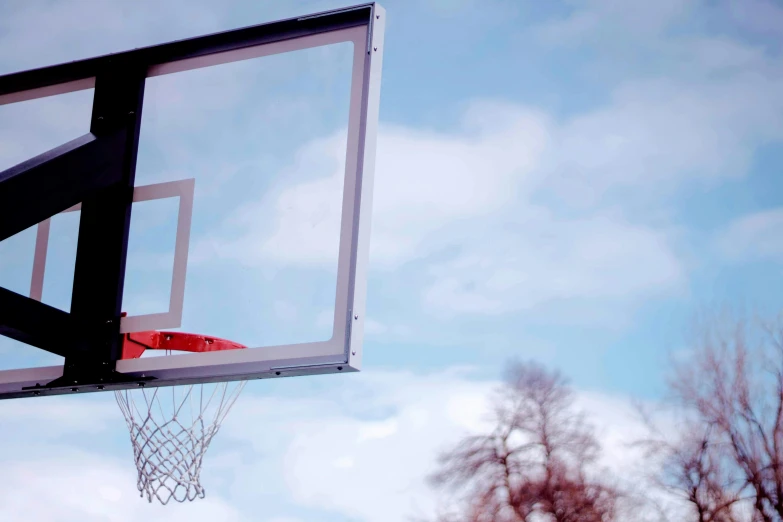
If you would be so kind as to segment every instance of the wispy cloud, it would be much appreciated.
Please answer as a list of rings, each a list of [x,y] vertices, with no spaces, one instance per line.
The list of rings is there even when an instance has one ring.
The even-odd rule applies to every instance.
[[[778,261],[783,260],[783,209],[777,208],[764,211],[743,216],[733,221],[718,235],[717,244],[720,252],[732,261],[773,260]]]
[[[554,300],[580,299],[629,301],[678,290],[686,276],[664,231],[631,223],[618,213],[599,212],[583,217],[560,217],[554,210],[534,201],[537,192],[557,182],[544,176],[547,157],[560,157],[550,138],[554,130],[546,117],[520,106],[477,101],[464,115],[462,132],[451,134],[388,126],[381,131],[375,189],[371,259],[375,267],[392,273],[406,263],[423,264],[430,279],[422,294],[426,310],[456,315],[468,313],[493,314],[529,308]],[[340,222],[344,138],[340,135],[313,142],[299,152],[295,169],[303,169],[312,177],[311,165],[320,165],[321,177],[286,186],[256,202],[240,207],[228,221],[233,232],[227,237],[223,226],[194,247],[199,260],[230,258],[246,264],[278,263],[304,267],[335,266]],[[576,179],[601,183],[574,164],[568,171]],[[427,258],[450,248],[457,250],[444,261]],[[587,128],[577,132],[587,147],[588,136],[595,136],[595,129]],[[306,177],[301,173],[283,177],[290,180]]]
[[[487,114],[477,115],[478,107],[466,116],[466,130],[451,135],[400,127],[383,127],[380,135],[374,198],[372,257],[374,262],[390,267],[423,255],[440,245],[437,235],[448,225],[495,212],[513,201],[518,190],[525,184],[547,141],[546,122],[539,115],[512,105],[486,105]],[[342,203],[342,180],[344,171],[345,135],[341,133],[308,144],[298,152],[296,164],[280,178],[308,180],[281,186],[279,192],[265,195],[263,199],[240,207],[229,220],[239,233],[236,239],[209,237],[195,250],[210,249],[217,255],[235,257],[251,263],[267,260],[300,264],[330,264],[336,261]]]

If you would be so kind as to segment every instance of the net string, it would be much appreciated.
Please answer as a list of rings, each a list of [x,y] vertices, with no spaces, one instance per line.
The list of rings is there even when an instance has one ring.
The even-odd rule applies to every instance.
[[[245,385],[245,380],[231,383],[200,384],[166,388],[145,388],[116,391],[115,396],[128,426],[137,470],[137,486],[141,497],[146,496],[150,503],[155,499],[165,505],[173,498],[177,503],[204,497],[205,491],[200,481],[200,475],[203,457],[211,441]],[[167,411],[168,399],[163,397],[171,392],[171,409]],[[194,393],[194,386],[199,389]]]

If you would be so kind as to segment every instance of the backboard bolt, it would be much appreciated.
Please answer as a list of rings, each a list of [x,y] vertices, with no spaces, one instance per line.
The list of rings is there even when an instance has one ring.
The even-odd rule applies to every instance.
[[[129,115],[133,115],[136,113],[133,111],[129,111],[128,115],[129,113]]]
[[[98,390],[102,390],[106,387],[103,385],[98,385],[97,388]]]
[[[379,19],[380,17],[380,15],[376,15],[376,19]]]
[[[357,315],[355,315],[354,318],[356,320],[358,320],[359,316]]]
[[[379,49],[376,47],[373,48],[375,52],[376,51]]]
[[[72,390],[70,391],[74,392],[78,392],[78,388],[75,387],[70,389]]]
[[[342,366],[338,366],[337,369],[339,371],[340,371],[344,368]]]
[[[355,353],[357,352],[353,351],[351,352],[352,356],[354,356],[357,354]]]
[[[275,373],[277,376],[281,375],[281,372],[277,371],[279,372],[275,372]]]
[[[34,396],[38,396],[40,395],[40,391],[34,391],[33,394]]]
[[[103,120],[104,118],[102,116],[98,116],[97,120]]]
[[[145,383],[141,382],[136,385],[139,387],[144,387],[145,385]]]

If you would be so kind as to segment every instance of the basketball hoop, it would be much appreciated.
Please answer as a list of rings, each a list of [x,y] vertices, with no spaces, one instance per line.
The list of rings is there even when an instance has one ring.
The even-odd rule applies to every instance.
[[[210,444],[247,381],[187,385],[183,386],[146,388],[142,386],[135,390],[116,391],[115,395],[128,427],[138,473],[137,486],[141,497],[146,496],[150,503],[155,499],[165,506],[172,498],[179,503],[205,497],[205,491],[200,482],[200,474],[203,458]],[[247,348],[242,345],[221,339],[177,332],[139,332],[126,335],[123,345],[123,359],[138,358],[147,349],[199,352]]]

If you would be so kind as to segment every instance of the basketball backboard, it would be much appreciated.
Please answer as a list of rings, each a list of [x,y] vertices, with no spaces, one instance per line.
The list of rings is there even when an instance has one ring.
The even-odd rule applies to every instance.
[[[374,3],[0,76],[0,144],[0,211],[0,399],[105,390],[357,371],[361,363],[376,134],[378,119],[385,11]],[[222,337],[248,349],[211,348],[197,353],[148,350],[142,357],[128,357],[127,344],[137,337],[160,331],[200,333],[211,347],[232,347]]]

